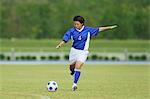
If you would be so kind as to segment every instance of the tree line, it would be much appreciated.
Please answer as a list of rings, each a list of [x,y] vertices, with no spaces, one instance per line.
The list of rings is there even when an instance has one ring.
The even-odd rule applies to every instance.
[[[106,32],[99,33],[102,34],[96,38],[113,39],[149,39],[149,10],[150,6],[149,4],[149,0],[1,0],[0,3],[0,38],[29,38],[33,39],[44,38],[61,38],[66,31],[73,26],[73,23],[72,18],[76,15],[80,15],[84,17],[85,19],[85,25],[93,27],[112,25],[116,24],[119,26],[117,29],[105,31]]]

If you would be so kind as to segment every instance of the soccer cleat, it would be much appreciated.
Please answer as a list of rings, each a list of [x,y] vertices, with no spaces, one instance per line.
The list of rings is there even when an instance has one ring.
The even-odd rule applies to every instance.
[[[76,71],[71,71],[71,73],[69,74],[74,75],[74,72]]]
[[[75,91],[77,88],[77,86],[74,86],[72,89],[72,91]]]
[[[77,88],[77,84],[73,84],[72,89],[72,91],[75,91]]]

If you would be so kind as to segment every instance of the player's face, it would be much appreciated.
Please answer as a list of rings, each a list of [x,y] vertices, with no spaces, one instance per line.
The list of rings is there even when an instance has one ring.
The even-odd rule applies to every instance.
[[[82,28],[83,24],[82,24],[78,21],[74,21],[74,27],[80,30]]]

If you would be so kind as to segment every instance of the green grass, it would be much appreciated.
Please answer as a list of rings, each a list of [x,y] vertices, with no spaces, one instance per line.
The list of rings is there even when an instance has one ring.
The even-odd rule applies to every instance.
[[[78,90],[74,92],[71,91],[72,81],[72,80],[69,74],[68,67],[64,65],[1,65],[0,68],[1,78],[0,80],[1,84],[0,95],[1,99],[49,99],[48,96],[51,99],[150,99],[150,90],[149,88],[150,84],[149,80],[150,76],[150,67],[147,65],[139,66],[141,65],[85,65],[82,71],[81,77],[79,81]],[[59,86],[57,92],[49,92],[45,89],[46,85],[49,80],[53,80],[57,82]]]
[[[60,52],[60,51],[64,52],[68,52],[70,49],[71,45],[71,41],[64,46],[59,50],[57,50],[55,49],[56,45],[61,41],[56,39],[48,40],[38,40],[20,39],[11,40],[5,39],[0,39],[0,45],[1,43],[0,51],[2,52],[6,52],[11,51],[12,48],[19,52],[37,52],[41,51],[48,52]],[[149,40],[102,40],[92,39],[91,42],[90,47],[90,51],[95,52],[123,52],[125,48],[126,49],[130,52],[150,52],[149,45],[150,47],[150,43]]]

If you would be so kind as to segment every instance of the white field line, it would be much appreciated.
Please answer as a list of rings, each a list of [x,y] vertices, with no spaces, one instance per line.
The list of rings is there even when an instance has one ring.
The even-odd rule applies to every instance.
[[[51,97],[42,95],[36,94],[25,93],[15,92],[10,92],[6,93],[0,92],[0,95],[9,96],[9,95],[14,95],[28,97],[39,97],[39,99],[51,99],[49,98]],[[11,97],[12,96],[10,96],[10,97]]]
[[[0,65],[11,64],[20,64],[18,65],[22,64],[20,65],[32,64],[30,65],[34,64],[32,65],[43,64],[69,64],[69,62],[67,61],[0,61]],[[99,64],[106,65],[104,64],[108,65],[111,64],[109,65],[113,64],[111,65],[116,64],[114,65],[119,64],[119,65],[122,64],[126,64],[130,65],[128,64],[133,65],[145,65],[143,64],[148,65],[150,65],[150,61],[88,61],[84,64]]]

